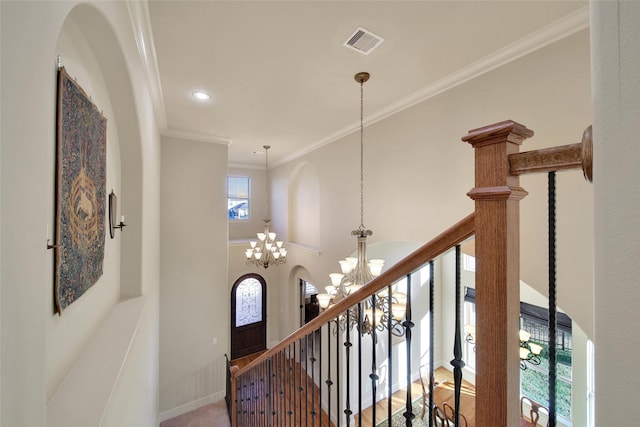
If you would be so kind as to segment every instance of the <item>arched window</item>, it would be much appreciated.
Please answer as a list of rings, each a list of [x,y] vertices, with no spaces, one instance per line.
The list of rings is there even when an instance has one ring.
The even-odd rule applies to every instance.
[[[236,304],[236,312],[235,323],[236,327],[243,326],[262,321],[262,284],[256,277],[248,277],[240,282],[237,287],[235,292]]]

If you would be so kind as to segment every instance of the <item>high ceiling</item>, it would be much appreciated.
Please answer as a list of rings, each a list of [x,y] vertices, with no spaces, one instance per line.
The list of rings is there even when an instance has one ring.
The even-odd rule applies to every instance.
[[[360,111],[359,86],[352,77],[359,71],[370,71],[371,78],[364,88],[365,122],[375,121],[586,27],[588,23],[587,1],[196,1],[161,1],[149,0],[146,43],[155,47],[155,55],[147,45],[148,74],[159,88],[154,100],[163,134],[229,143],[229,162],[233,165],[264,165],[264,156],[253,154],[266,144],[271,145],[270,162],[276,164],[327,143],[358,128]],[[386,40],[367,56],[342,45],[361,26]],[[208,101],[198,101],[191,96],[193,90],[204,90],[213,97]]]

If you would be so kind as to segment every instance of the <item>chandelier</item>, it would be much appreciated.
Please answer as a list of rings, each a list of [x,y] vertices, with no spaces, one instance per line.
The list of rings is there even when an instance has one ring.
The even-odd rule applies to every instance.
[[[527,362],[533,365],[540,365],[541,363],[540,353],[543,351],[543,347],[533,342],[530,342],[531,334],[525,330],[521,329],[520,328],[519,333],[520,348],[519,349],[520,367],[523,371],[527,369],[525,362]]]
[[[369,79],[369,73],[361,72],[356,74],[354,78],[360,85],[360,226],[350,234],[357,237],[357,256],[346,258],[340,261],[341,273],[330,273],[331,285],[325,287],[326,293],[317,295],[320,308],[324,310],[334,303],[361,288],[375,277],[380,275],[385,261],[381,259],[368,260],[366,252],[367,247],[366,242],[367,236],[374,234],[364,226],[364,130],[363,119],[364,115],[363,86]],[[392,333],[399,336],[405,334],[401,324],[406,310],[406,295],[398,292],[392,292],[390,297],[387,290],[383,290],[365,302],[365,312],[351,311],[349,320],[344,314],[338,317],[338,328],[344,330],[347,325],[356,325],[362,334],[366,333],[374,335],[375,330],[382,330],[390,325]]]
[[[525,362],[535,365],[541,365],[541,360],[540,355],[543,349],[543,347],[535,343],[530,341],[531,335],[528,331],[521,329],[519,331],[519,350],[520,366],[521,370],[526,370],[527,366]],[[475,326],[467,324],[465,327],[465,341],[471,344],[474,344],[474,352],[475,350]]]
[[[283,241],[276,241],[276,233],[270,231],[270,219],[266,219],[264,219],[264,232],[257,232],[258,241],[254,240],[250,241],[250,248],[246,249],[245,253],[247,266],[253,264],[266,268],[272,265],[278,265],[286,262],[287,251],[283,246]],[[268,218],[269,214],[268,169],[268,151],[271,147],[268,145],[264,145],[265,153],[265,174],[266,214]]]

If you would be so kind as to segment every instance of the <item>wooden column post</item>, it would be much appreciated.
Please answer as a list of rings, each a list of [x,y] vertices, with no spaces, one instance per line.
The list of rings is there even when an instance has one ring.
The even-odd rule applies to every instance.
[[[480,427],[511,427],[519,425],[519,313],[520,309],[519,274],[519,201],[528,193],[519,187],[519,176],[510,175],[508,156],[519,151],[519,147],[525,139],[531,137],[534,133],[522,125],[509,120],[470,131],[462,140],[470,143],[475,150],[475,187],[467,194],[475,201],[476,225],[476,425]]]

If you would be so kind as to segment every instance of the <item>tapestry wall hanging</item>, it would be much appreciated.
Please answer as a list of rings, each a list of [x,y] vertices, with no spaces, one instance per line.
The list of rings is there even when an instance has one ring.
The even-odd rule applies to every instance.
[[[103,270],[105,235],[106,175],[106,119],[83,90],[67,73],[63,66],[58,73],[57,138],[56,209],[55,311],[59,313],[81,296],[101,277]]]

